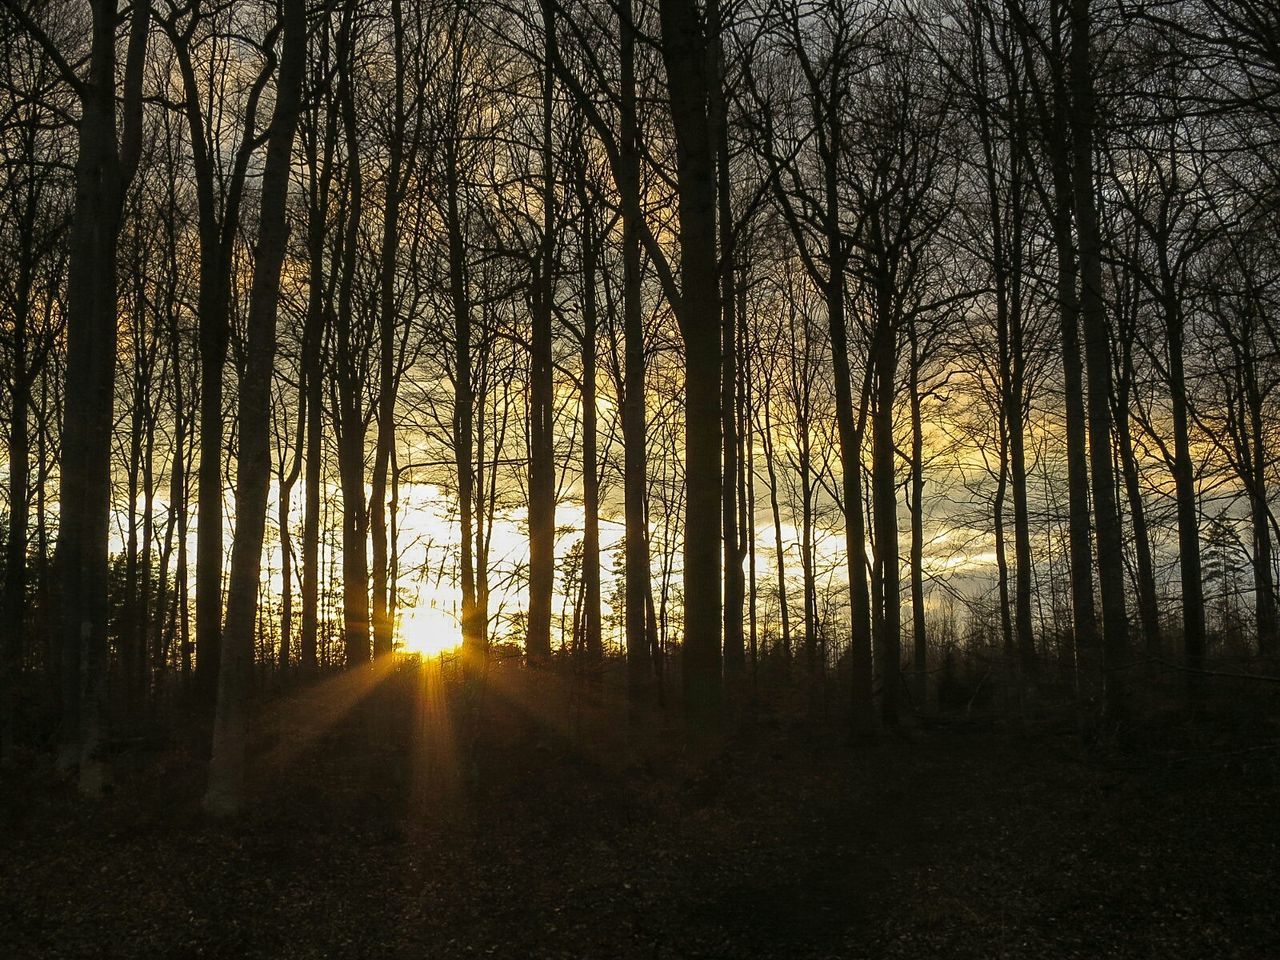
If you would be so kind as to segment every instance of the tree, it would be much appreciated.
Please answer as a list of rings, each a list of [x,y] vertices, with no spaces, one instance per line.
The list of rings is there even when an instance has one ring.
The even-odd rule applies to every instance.
[[[41,486],[40,466],[32,477],[33,445],[38,442],[37,390],[42,378],[50,374],[62,322],[54,294],[60,285],[70,189],[60,169],[66,162],[59,144],[64,125],[51,92],[62,84],[57,68],[30,36],[6,22],[0,37],[0,69],[5,87],[15,90],[29,88],[36,94],[6,111],[0,143],[0,196],[6,228],[0,234],[0,256],[4,279],[0,286],[0,363],[4,371],[4,390],[8,403],[5,442],[8,460],[7,493],[8,511],[0,592],[0,632],[4,638],[0,653],[0,764],[9,762],[17,742],[18,701],[22,692],[24,668],[32,638],[32,538],[46,535],[42,521],[32,530],[32,505]]]
[[[662,46],[677,148],[680,258],[680,301],[676,308],[685,346],[685,449],[687,508],[684,542],[684,581],[685,603],[682,663],[686,710],[695,717],[713,717],[718,711],[721,699],[720,426],[720,341],[721,311],[716,239],[716,166],[709,114],[712,83],[709,53],[710,33],[718,24],[692,0],[661,0]]]
[[[1070,0],[1070,84],[1071,106],[1068,117],[1072,147],[1071,173],[1081,284],[1080,308],[1088,383],[1089,450],[1099,583],[1103,615],[1105,712],[1111,722],[1122,720],[1128,708],[1128,694],[1124,674],[1129,654],[1122,539],[1116,501],[1112,460],[1111,371],[1110,338],[1105,315],[1101,244],[1096,197],[1094,155],[1096,110],[1091,32],[1093,28],[1089,0]]]
[[[204,800],[205,809],[217,815],[234,815],[243,803],[244,760],[247,722],[246,702],[253,658],[253,643],[270,474],[269,437],[270,383],[274,360],[281,277],[288,235],[285,211],[293,144],[300,106],[305,59],[307,23],[304,0],[282,0],[282,36],[273,115],[268,132],[257,245],[247,330],[246,365],[239,392],[239,430],[240,444],[236,499],[236,535],[233,541],[226,621],[223,632],[217,702],[208,788]]]
[[[798,62],[804,82],[800,108],[812,114],[812,135],[806,130],[787,131],[783,141],[771,118],[778,104],[769,102],[757,85],[749,63],[747,77],[760,114],[757,141],[766,161],[772,187],[811,281],[824,292],[832,355],[845,527],[845,549],[851,608],[851,715],[855,733],[867,733],[874,723],[871,604],[866,568],[866,541],[862,485],[862,454],[870,379],[867,375],[856,407],[849,360],[850,342],[847,309],[848,272],[853,243],[847,223],[848,200],[841,190],[840,168],[847,162],[848,139],[847,126],[848,79],[860,44],[844,4],[825,6],[821,22],[829,36],[827,57],[815,65],[808,52],[797,7],[787,8],[779,27],[785,47]],[[810,185],[803,165],[783,158],[799,156],[799,146],[812,141],[817,155],[816,183]]]
[[[80,109],[75,204],[68,269],[67,357],[61,467],[58,553],[63,685],[63,728],[59,764],[64,770],[78,766],[81,792],[96,796],[103,788],[104,769],[98,752],[103,733],[107,664],[107,599],[112,417],[116,368],[117,326],[116,307],[117,249],[123,205],[141,153],[143,68],[149,34],[150,6],[146,1],[135,4],[127,17],[128,39],[121,87],[117,78],[116,31],[120,13],[114,0],[92,2],[88,54],[83,77],[76,72],[59,46],[15,0],[6,0],[6,8],[44,51],[76,94]],[[120,125],[117,116],[117,89],[121,94]]]
[[[197,538],[196,555],[196,696],[212,706],[219,675],[220,633],[223,609],[223,553],[225,533],[223,514],[225,435],[224,375],[230,335],[234,259],[250,162],[261,145],[257,110],[273,68],[271,54],[263,52],[263,66],[248,85],[238,138],[227,170],[221,169],[224,131],[221,114],[234,98],[223,76],[215,76],[211,83],[203,83],[199,72],[201,59],[216,63],[243,42],[227,10],[195,3],[181,8],[169,2],[167,16],[157,13],[157,22],[170,40],[182,80],[182,97],[178,105],[187,124],[191,166],[196,186],[199,247],[199,287],[197,309],[200,343],[200,397]],[[278,23],[264,39],[263,46],[270,49],[279,28]]]

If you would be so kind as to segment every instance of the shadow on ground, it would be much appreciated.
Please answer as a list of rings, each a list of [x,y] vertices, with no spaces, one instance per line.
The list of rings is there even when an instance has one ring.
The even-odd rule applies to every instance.
[[[249,810],[237,824],[212,823],[200,813],[199,726],[160,749],[116,757],[116,789],[100,804],[81,802],[69,788],[36,775],[9,782],[0,798],[0,957],[453,958],[1269,957],[1280,947],[1274,899],[1280,872],[1276,741],[1129,752],[1083,747],[1067,730],[1030,736],[992,723],[945,727],[851,747],[834,727],[765,709],[730,733],[693,737],[661,714],[630,720],[622,705],[573,683],[501,668],[478,691],[437,673],[404,668],[335,678],[261,707]]]

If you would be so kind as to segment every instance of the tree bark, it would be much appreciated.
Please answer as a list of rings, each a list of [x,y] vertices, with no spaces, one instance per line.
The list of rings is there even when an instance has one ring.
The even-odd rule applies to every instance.
[[[599,474],[597,384],[598,361],[597,356],[598,314],[596,287],[598,261],[597,242],[589,212],[584,212],[582,243],[583,295],[583,325],[581,346],[582,408],[583,427],[582,472],[584,515],[583,542],[583,641],[590,675],[597,678],[603,663],[603,644],[601,614],[601,592],[599,516]],[[585,182],[585,170],[580,168],[578,191],[585,211],[589,199]]]
[[[529,531],[529,593],[527,655],[531,664],[545,663],[551,656],[551,610],[554,587],[555,505],[553,342],[552,318],[555,289],[555,175],[552,140],[554,77],[552,66],[556,58],[554,3],[549,0],[542,0],[545,53],[542,96],[541,190],[542,224],[534,281],[530,375],[529,443],[530,447],[528,523]]]
[[[662,51],[668,79],[669,98],[677,148],[681,299],[677,312],[685,347],[685,478],[687,498],[684,544],[684,634],[682,650],[683,685],[686,711],[694,719],[709,720],[718,716],[722,699],[721,656],[721,438],[720,434],[721,312],[716,239],[716,165],[709,118],[708,34],[695,0],[660,0]]]
[[[1096,548],[1103,615],[1103,663],[1105,714],[1110,722],[1122,721],[1129,705],[1125,673],[1129,652],[1122,542],[1112,466],[1111,378],[1110,337],[1106,320],[1093,155],[1096,114],[1090,34],[1093,25],[1088,0],[1071,0],[1070,15],[1071,50],[1070,56],[1072,183],[1078,240],[1081,287],[1080,316],[1083,327],[1088,386],[1089,454],[1096,538]]]
[[[357,3],[353,0],[344,8],[335,51],[338,64],[338,101],[346,149],[347,187],[335,329],[335,378],[337,382],[338,406],[336,413],[339,476],[342,493],[342,544],[344,647],[346,666],[355,668],[368,662],[370,655],[370,590],[368,556],[368,513],[365,490],[365,454],[366,424],[361,384],[365,374],[366,345],[352,342],[356,324],[354,301],[361,225],[363,214],[363,175],[356,112],[356,31]]]
[[[1167,262],[1167,253],[1162,248],[1162,295],[1168,351],[1171,410],[1173,424],[1174,456],[1172,467],[1175,487],[1181,588],[1184,650],[1187,666],[1193,670],[1202,670],[1206,635],[1203,577],[1200,545],[1198,500],[1190,448],[1189,419],[1184,360],[1184,326],[1181,306]],[[1202,691],[1196,674],[1188,674],[1189,690],[1195,697]]]
[[[743,615],[744,589],[742,546],[743,533],[739,526],[738,484],[740,471],[738,429],[738,356],[736,264],[727,107],[726,74],[721,36],[726,28],[719,0],[710,0],[707,9],[707,20],[716,34],[708,39],[713,81],[709,93],[709,115],[713,128],[716,154],[719,248],[719,275],[722,316],[721,339],[721,407],[722,459],[721,524],[723,536],[724,592],[723,643],[724,670],[731,697],[738,698],[745,669],[745,648]]]
[[[882,272],[876,279],[876,327],[873,346],[875,397],[872,415],[872,496],[875,527],[875,551],[880,587],[880,635],[877,650],[882,686],[880,714],[883,722],[892,726],[898,719],[901,677],[901,628],[900,581],[893,408],[895,400],[898,356],[896,324],[893,319],[888,276]]]
[[[910,523],[911,527],[909,568],[912,609],[912,694],[915,709],[920,710],[926,708],[928,696],[928,642],[925,609],[923,561],[924,541],[924,519],[923,500],[924,484],[922,401],[920,386],[921,350],[914,318],[908,328],[910,351],[908,360],[910,377],[909,392],[911,432],[910,449]]]
[[[624,557],[625,635],[629,701],[634,705],[651,698],[661,673],[650,646],[647,612],[651,594],[649,535],[646,505],[648,485],[645,334],[642,312],[641,233],[642,221],[639,138],[635,68],[635,27],[631,0],[618,0],[620,43],[620,127],[618,188],[622,219],[624,375],[623,405],[624,483]]]
[[[406,131],[406,52],[402,0],[390,0],[394,72],[394,101],[383,204],[383,229],[380,271],[379,318],[379,370],[377,412],[377,435],[371,481],[369,526],[372,534],[373,650],[375,658],[389,653],[393,650],[394,603],[390,595],[388,546],[387,491],[388,471],[395,442],[395,412],[399,383],[399,370],[395,335],[397,318],[395,281],[400,243],[399,227]]]

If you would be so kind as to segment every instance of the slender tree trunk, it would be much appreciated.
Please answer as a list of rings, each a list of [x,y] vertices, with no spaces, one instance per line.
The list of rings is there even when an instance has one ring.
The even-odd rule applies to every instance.
[[[923,562],[924,538],[923,494],[924,490],[922,401],[919,381],[921,361],[918,333],[912,320],[909,328],[910,348],[909,364],[910,378],[909,391],[911,428],[910,469],[911,493],[910,497],[911,533],[909,567],[912,604],[913,678],[913,695],[915,709],[925,709],[928,697],[928,642],[925,609]]]
[[[1013,179],[1010,206],[1012,233],[1009,254],[1010,276],[1008,286],[1009,379],[1005,410],[1008,434],[1010,485],[1014,512],[1015,580],[1014,616],[1021,683],[1024,696],[1033,693],[1038,667],[1032,616],[1032,585],[1033,575],[1026,457],[1027,345],[1025,341],[1023,288],[1024,208],[1019,148],[1013,154]],[[1018,123],[1025,122],[1019,110]]]
[[[1096,548],[1103,615],[1105,714],[1112,722],[1123,719],[1127,709],[1128,694],[1124,672],[1129,653],[1122,542],[1112,466],[1111,379],[1110,336],[1107,327],[1103,294],[1101,248],[1094,178],[1093,153],[1096,118],[1090,38],[1092,23],[1088,0],[1071,0],[1070,16],[1071,44],[1070,56],[1072,167],[1072,184],[1078,237],[1081,286],[1080,315],[1083,327],[1088,386],[1089,453],[1096,532]]]
[[[397,452],[394,444],[390,451],[390,499],[388,513],[389,553],[387,582],[387,615],[391,624],[395,625],[398,612],[399,550],[398,529],[399,490],[400,474]]]
[[[154,522],[155,479],[154,454],[157,415],[152,406],[151,387],[146,392],[141,478],[143,495],[139,625],[139,654],[137,683],[138,707],[140,712],[146,709],[152,684],[151,663],[149,639],[153,637],[154,547]]]
[[[303,519],[301,561],[301,609],[299,647],[299,666],[302,677],[311,677],[320,668],[322,637],[320,582],[322,567],[320,532],[329,501],[321,495],[326,434],[323,424],[323,389],[327,361],[326,312],[326,232],[335,163],[336,117],[331,110],[322,130],[318,107],[309,116],[302,141],[308,175],[308,302],[303,328],[300,378],[304,391],[300,414],[305,432],[305,462],[303,468]],[[318,50],[312,55],[321,71],[329,69],[329,31],[326,17],[317,33]],[[312,85],[319,86],[319,80],[311,80]],[[327,637],[327,620],[323,631]]]
[[[744,545],[747,567],[748,648],[754,696],[759,664],[759,634],[756,544],[755,442],[751,429],[754,415],[751,387],[754,364],[747,335],[747,323],[744,309],[740,329],[741,356],[739,390],[741,409],[739,425],[739,439],[746,456],[739,456],[741,483],[741,529],[747,538]]]
[[[39,398],[37,409],[36,454],[37,471],[35,497],[36,565],[35,569],[36,615],[35,634],[41,638],[44,665],[50,700],[56,706],[59,702],[61,675],[60,637],[51,622],[52,575],[56,573],[50,562],[47,492],[50,486],[50,430],[54,416],[50,414],[49,389],[51,374],[47,368],[41,372]]]
[[[1117,312],[1122,318],[1116,349],[1113,413],[1116,432],[1116,456],[1133,529],[1138,611],[1143,629],[1146,654],[1158,657],[1162,651],[1159,607],[1156,589],[1152,554],[1138,461],[1134,448],[1130,426],[1130,409],[1134,379],[1131,342],[1137,323],[1140,301],[1135,295],[1124,298],[1122,289],[1117,298]]]
[[[14,317],[9,423],[7,436],[9,527],[5,545],[4,583],[0,601],[0,627],[3,661],[0,665],[0,765],[10,760],[17,734],[17,709],[22,677],[26,635],[28,545],[30,514],[30,444],[29,429],[30,383],[26,355],[30,284],[24,278],[20,282],[19,304]]]
[[[1253,351],[1246,338],[1245,398],[1249,412],[1249,429],[1246,435],[1252,438],[1249,464],[1252,474],[1249,486],[1253,541],[1253,561],[1256,623],[1259,655],[1266,657],[1274,656],[1280,648],[1276,587],[1273,569],[1273,554],[1266,468],[1268,457],[1264,429],[1264,408]],[[1203,649],[1199,661],[1191,660],[1188,646],[1189,666],[1203,665]]]
[[[723,487],[721,499],[725,574],[724,652],[726,678],[735,696],[745,673],[745,648],[743,615],[744,593],[742,530],[739,525],[738,485],[740,472],[739,456],[737,380],[737,327],[735,279],[731,248],[731,227],[727,200],[721,200],[721,244],[727,252],[722,254],[722,300],[723,306],[721,392],[721,412],[723,443]],[[729,184],[727,172],[721,174],[722,197],[727,195]],[[720,148],[721,163],[727,168],[728,158],[727,145]]]
[[[804,366],[794,372],[797,454],[796,463],[800,481],[800,542],[804,627],[804,653],[809,695],[815,696],[820,683],[817,655],[817,622],[814,543],[814,489],[816,485],[813,478],[810,430],[810,416],[808,352],[807,333],[802,333],[797,339],[806,357],[799,362]]]
[[[770,509],[773,522],[778,599],[781,625],[781,644],[784,664],[789,668],[792,657],[792,643],[789,604],[786,583],[786,567],[785,550],[782,538],[782,521],[778,491],[779,487],[774,450],[771,393],[767,389],[764,398],[764,422],[762,432],[763,450],[769,489]]]
[[[1273,571],[1273,552],[1271,536],[1270,515],[1267,507],[1265,477],[1261,469],[1256,469],[1255,482],[1258,491],[1250,497],[1253,543],[1253,563],[1256,620],[1258,635],[1258,650],[1261,657],[1274,657],[1277,650],[1277,630],[1276,589]],[[1255,453],[1255,464],[1262,462],[1263,451],[1259,448]]]
[[[993,507],[993,527],[994,531],[1002,649],[1005,662],[1011,671],[1014,663],[1014,636],[1009,587],[1010,579],[1007,555],[1007,540],[1005,514],[1008,492],[1008,438],[1002,435],[1000,439],[1000,465]]]
[[[887,276],[881,275],[877,280],[877,326],[874,348],[875,380],[875,399],[872,421],[872,469],[873,507],[876,530],[875,544],[881,596],[880,609],[881,630],[878,655],[882,684],[881,719],[891,725],[897,722],[901,680],[900,647],[900,584],[893,409],[896,391],[897,365],[897,336],[891,313],[891,296]]]
[[[825,293],[833,363],[833,373],[844,514],[845,548],[851,607],[850,657],[851,677],[851,729],[856,736],[870,733],[875,725],[872,611],[866,565],[866,531],[863,512],[862,467],[863,428],[859,425],[854,405],[848,347],[845,295],[846,258],[839,217],[838,172],[832,159],[827,161],[825,173],[827,257],[830,271]],[[832,157],[839,155],[839,145],[832,145]]]
[[[533,299],[529,432],[530,449],[528,522],[529,526],[529,597],[527,651],[530,664],[545,663],[551,656],[551,611],[554,583],[555,504],[553,341],[552,320],[555,289],[555,175],[552,140],[555,48],[554,4],[549,0],[542,0],[545,53],[542,98],[541,190],[542,223]]]
[[[170,576],[179,512],[183,507],[184,467],[180,460],[185,451],[183,400],[185,395],[181,381],[181,342],[177,303],[178,267],[176,222],[173,214],[176,209],[175,185],[171,182],[167,198],[169,211],[165,219],[164,239],[167,280],[166,305],[162,308],[165,321],[163,368],[166,376],[159,392],[163,398],[166,387],[174,392],[172,408],[173,431],[170,437],[169,482],[163,540],[158,559],[159,581],[155,609],[155,630],[148,653],[154,678],[151,701],[153,708],[167,689],[166,681],[178,630],[177,617],[181,598],[171,588],[177,579]]]
[[[648,485],[645,336],[642,312],[640,151],[635,70],[635,27],[631,0],[618,0],[620,40],[620,130],[618,187],[622,218],[624,371],[623,410],[625,547],[624,552],[625,634],[629,700],[633,705],[650,698],[660,677],[660,660],[655,660],[650,646],[646,612],[652,593],[646,498]]]
[[[136,679],[142,670],[143,648],[140,619],[138,498],[142,457],[143,403],[141,382],[146,375],[144,371],[143,346],[145,301],[139,289],[133,303],[131,356],[133,385],[130,402],[128,450],[126,465],[125,579],[121,601],[121,627],[118,642],[120,653],[124,709],[127,717],[137,717],[141,706]],[[145,263],[138,263],[133,266],[140,276],[145,270]]]
[[[1203,578],[1200,546],[1198,501],[1190,447],[1189,418],[1184,367],[1184,327],[1181,306],[1167,264],[1162,264],[1165,323],[1168,347],[1171,409],[1173,425],[1174,457],[1172,467],[1176,498],[1184,648],[1187,666],[1193,670],[1202,670],[1206,635]],[[1201,691],[1201,682],[1197,674],[1189,674],[1189,692],[1196,697]]]
[[[187,440],[189,425],[181,384],[182,378],[175,360],[175,442],[171,494],[177,507],[177,536],[175,578],[175,603],[181,675],[184,686],[190,683],[192,671],[192,644],[190,635],[188,553],[189,509],[188,454]],[[175,359],[178,355],[177,335],[175,325],[174,342]]]
[[[304,362],[308,399],[305,415],[306,446],[304,476],[304,509],[302,551],[302,580],[301,593],[302,607],[299,656],[301,672],[305,676],[314,673],[318,666],[317,643],[319,620],[319,586],[320,558],[319,553],[321,501],[321,472],[323,452],[322,413],[319,400],[320,366],[318,355],[319,347],[315,345],[310,360]],[[321,331],[313,328],[307,336],[318,338]]]
[[[294,611],[292,534],[290,529],[292,492],[298,472],[296,465],[287,477],[281,480],[278,491],[277,518],[281,556],[280,639],[278,662],[282,677],[289,671],[293,656],[293,627]],[[300,447],[297,456],[297,462],[303,457],[301,442],[303,434],[300,429],[299,434]]]
[[[398,261],[400,200],[405,134],[405,32],[401,0],[391,0],[391,11],[395,98],[388,154],[383,210],[382,260],[380,266],[379,355],[379,379],[377,413],[377,437],[371,481],[369,526],[372,534],[373,649],[375,657],[390,653],[393,646],[394,623],[388,580],[387,510],[386,505],[388,468],[395,443],[395,408],[399,384],[395,337],[396,321],[395,279]]]
[[[469,670],[483,663],[486,646],[486,621],[480,612],[475,563],[475,450],[473,424],[475,407],[471,363],[471,307],[467,291],[466,264],[459,197],[457,142],[449,139],[446,146],[446,197],[447,209],[446,224],[449,235],[449,264],[451,303],[454,314],[454,391],[453,436],[460,529],[460,559],[463,649]]]
[[[1142,621],[1146,650],[1149,655],[1158,656],[1162,651],[1161,633],[1159,619],[1159,603],[1155,587],[1154,568],[1146,511],[1142,495],[1139,471],[1127,417],[1127,399],[1120,399],[1115,406],[1116,440],[1118,457],[1133,530],[1139,614]]]
[[[200,456],[197,472],[198,502],[196,542],[196,636],[195,693],[200,702],[212,705],[218,681],[222,599],[224,522],[223,515],[224,420],[223,378],[229,339],[229,257],[225,258],[216,225],[201,227],[201,276],[198,306],[200,350]]]
[[[724,585],[723,648],[725,678],[731,696],[736,698],[745,672],[745,654],[743,614],[744,588],[741,548],[742,532],[739,527],[738,481],[739,477],[737,421],[738,356],[737,305],[734,229],[724,55],[720,37],[726,26],[721,20],[722,11],[718,0],[710,0],[707,10],[707,22],[716,33],[708,38],[713,77],[708,98],[709,117],[713,128],[717,175],[720,304],[722,310],[720,396],[722,451],[721,525],[723,540]]]
[[[344,651],[347,667],[364,665],[370,658],[370,592],[368,554],[368,514],[364,482],[366,425],[362,401],[364,367],[352,337],[355,328],[354,299],[363,206],[363,176],[356,113],[356,4],[354,0],[343,10],[336,51],[338,66],[338,99],[346,148],[347,192],[335,332],[335,369],[339,407],[336,417],[339,473],[342,492],[342,544]]]
[[[1076,292],[1076,261],[1071,229],[1072,190],[1068,168],[1055,161],[1055,238],[1057,250],[1057,289],[1060,318],[1060,344],[1062,355],[1068,485],[1068,532],[1073,626],[1078,670],[1095,661],[1101,645],[1094,605],[1091,520],[1084,394],[1084,377],[1079,338],[1079,302]],[[1077,673],[1077,682],[1087,688],[1093,681]]]
[[[324,227],[320,205],[313,199],[309,229],[309,288],[307,314],[304,322],[301,377],[304,389],[303,416],[306,443],[304,473],[302,551],[301,616],[299,650],[300,670],[304,677],[314,674],[318,667],[318,642],[320,602],[320,537],[322,503],[321,486],[324,445],[322,406],[324,315],[322,302],[324,285]]]
[[[597,253],[590,220],[584,227],[583,248],[583,327],[581,348],[583,437],[582,460],[584,515],[583,544],[583,638],[589,673],[597,678],[603,661],[603,642],[601,628],[601,595],[599,513],[598,415],[597,410],[597,339],[598,316],[596,296]],[[580,182],[579,192],[585,204],[587,197],[585,185]]]

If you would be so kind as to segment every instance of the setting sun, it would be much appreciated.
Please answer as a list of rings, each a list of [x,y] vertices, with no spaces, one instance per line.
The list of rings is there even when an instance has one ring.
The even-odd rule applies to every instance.
[[[398,648],[401,652],[429,657],[454,651],[462,644],[459,628],[453,617],[438,607],[424,606],[409,610],[399,624],[398,637]]]

